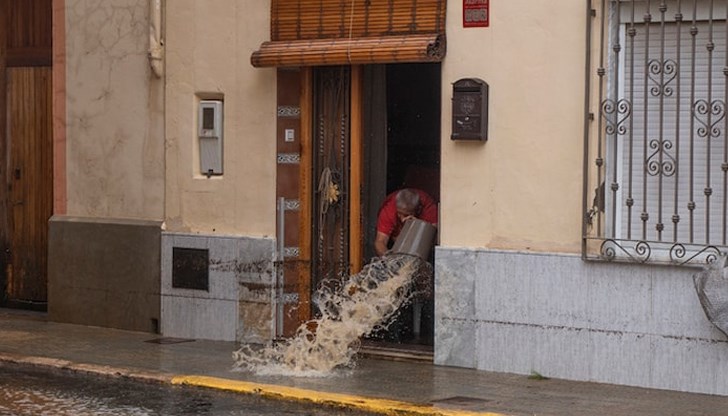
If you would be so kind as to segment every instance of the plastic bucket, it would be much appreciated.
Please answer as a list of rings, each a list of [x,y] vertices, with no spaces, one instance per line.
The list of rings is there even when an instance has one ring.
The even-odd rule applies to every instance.
[[[397,254],[407,254],[415,256],[427,261],[434,243],[437,228],[428,222],[418,219],[409,219],[405,223],[390,252]]]

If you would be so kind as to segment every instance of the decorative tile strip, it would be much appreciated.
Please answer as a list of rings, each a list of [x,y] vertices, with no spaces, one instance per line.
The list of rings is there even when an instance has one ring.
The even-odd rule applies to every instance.
[[[279,106],[277,109],[277,116],[280,117],[293,117],[295,118],[300,117],[300,107],[296,106]]]
[[[300,154],[296,153],[281,153],[277,154],[277,163],[280,164],[293,164],[300,163]]]
[[[295,211],[300,209],[300,200],[296,199],[286,199],[284,209],[286,210]]]
[[[300,251],[299,247],[285,247],[284,250],[284,257],[288,258],[289,257],[298,257],[300,253]]]
[[[299,299],[299,294],[297,293],[287,293],[283,294],[282,299],[284,304],[293,304],[298,303]]]

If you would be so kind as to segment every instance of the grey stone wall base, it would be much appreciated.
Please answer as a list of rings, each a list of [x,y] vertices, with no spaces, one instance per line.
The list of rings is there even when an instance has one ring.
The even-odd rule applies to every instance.
[[[159,294],[160,248],[161,222],[110,218],[89,218],[65,216],[53,216],[49,222],[48,281],[48,314],[51,321],[152,332],[158,331],[160,312]]]
[[[162,236],[162,293],[162,333],[166,336],[188,338],[259,343],[269,341],[273,336],[272,306],[273,287],[275,280],[274,266],[275,252],[275,241],[271,239],[246,237],[191,234],[164,232]],[[188,289],[173,287],[172,264],[174,248],[187,248],[207,250],[209,257],[209,290]]]
[[[534,371],[549,377],[723,395],[728,395],[728,340],[706,318],[694,288],[692,277],[697,269],[616,263],[586,262],[576,255],[522,253],[438,247],[436,254],[436,290],[435,363],[508,373],[529,374]]]

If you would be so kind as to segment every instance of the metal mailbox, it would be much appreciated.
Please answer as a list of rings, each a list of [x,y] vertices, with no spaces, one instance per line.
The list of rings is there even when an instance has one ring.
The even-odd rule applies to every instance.
[[[487,141],[488,115],[488,84],[482,80],[477,78],[466,78],[456,81],[453,85],[452,108],[452,129],[451,140],[457,140],[482,141]]]

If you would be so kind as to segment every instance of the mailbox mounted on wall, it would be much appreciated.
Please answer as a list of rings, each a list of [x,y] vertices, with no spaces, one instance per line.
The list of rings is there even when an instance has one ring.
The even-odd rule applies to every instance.
[[[456,81],[453,85],[452,110],[452,131],[451,140],[457,140],[482,141],[487,141],[488,117],[488,84],[482,80],[475,78],[466,78]]]

